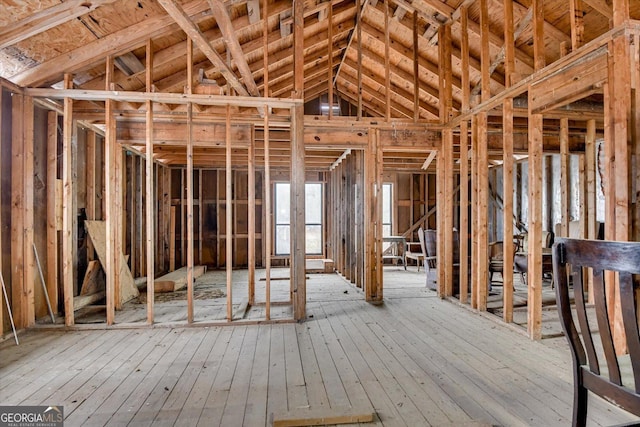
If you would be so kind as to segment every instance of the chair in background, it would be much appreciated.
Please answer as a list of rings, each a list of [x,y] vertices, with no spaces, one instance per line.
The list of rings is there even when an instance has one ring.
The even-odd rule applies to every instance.
[[[489,263],[488,267],[489,273],[489,282],[492,283],[494,273],[500,273],[502,276],[504,269],[504,249],[502,241],[497,241],[489,243]]]
[[[588,390],[640,417],[640,342],[633,274],[640,274],[640,242],[621,242],[560,238],[553,247],[553,266],[557,305],[561,323],[572,353],[574,386],[573,426],[585,426],[587,418]],[[629,356],[617,356],[609,320],[607,293],[605,286],[605,270],[616,272],[618,279],[615,293],[619,294],[620,308]],[[593,290],[596,322],[588,315],[585,295],[588,271],[586,267],[593,268]],[[633,380],[621,376],[620,364],[630,362]],[[569,274],[571,275],[578,328],[572,314]],[[596,348],[593,335],[599,333],[602,350]],[[604,358],[598,356],[604,353]]]
[[[424,260],[423,258],[425,268],[427,272],[433,268],[436,268],[436,261],[437,261],[435,253],[435,244],[434,244],[432,254],[430,250],[427,250],[426,231],[421,226],[418,230],[418,240],[420,240],[420,247],[424,256]]]
[[[421,263],[422,265],[426,257],[426,252],[424,246],[423,230],[420,226],[418,233],[420,241],[418,242],[406,242],[404,252],[405,259],[414,259],[417,263],[419,273]]]
[[[429,269],[436,268],[437,262],[437,231],[432,229],[423,230],[426,258],[426,264]]]
[[[523,233],[517,237],[520,243],[514,256],[514,272],[519,273],[524,284],[526,284],[526,275],[528,271],[528,233]],[[554,232],[542,231],[543,264],[543,275],[548,275],[552,277],[552,269],[550,259],[550,249],[554,241]],[[550,262],[545,262],[545,256],[549,261]]]

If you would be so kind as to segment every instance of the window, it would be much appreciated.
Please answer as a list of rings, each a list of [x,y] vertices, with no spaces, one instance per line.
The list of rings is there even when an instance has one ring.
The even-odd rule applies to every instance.
[[[382,197],[383,202],[382,215],[383,237],[390,236],[392,235],[392,184],[388,183],[384,183],[382,187]]]
[[[323,192],[321,183],[305,183],[305,224],[306,244],[305,253],[311,255],[321,255],[323,251]],[[275,186],[275,245],[276,255],[290,255],[290,183],[276,183]]]
[[[383,237],[390,236],[392,235],[392,183],[384,183],[382,186],[382,233]],[[383,250],[386,250],[391,243],[387,242],[383,244]]]

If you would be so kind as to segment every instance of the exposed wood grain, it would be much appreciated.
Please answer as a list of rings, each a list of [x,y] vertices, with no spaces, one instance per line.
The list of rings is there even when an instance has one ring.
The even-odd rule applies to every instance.
[[[49,297],[52,306],[57,313],[58,306],[58,246],[57,223],[57,207],[60,200],[56,198],[57,168],[52,166],[58,164],[57,150],[58,144],[58,113],[53,111],[48,113],[47,118],[47,164],[51,167],[47,167],[47,250],[46,248],[47,270],[46,274],[49,293]]]
[[[224,77],[229,85],[239,94],[247,97],[250,93],[216,51],[211,46],[209,42],[204,36],[196,24],[192,22],[187,11],[180,5],[173,0],[158,0],[159,2],[167,12],[190,38],[215,66]]]
[[[170,16],[160,15],[148,19],[141,25],[133,25],[90,43],[65,54],[57,56],[51,60],[22,72],[18,75],[11,77],[13,81],[22,86],[36,87],[54,83],[64,70],[68,72],[75,72],[87,66],[103,60],[107,55],[118,55],[145,43],[149,39],[161,35],[170,27],[176,23]],[[208,5],[205,0],[195,0],[184,5],[184,11],[190,16],[196,15],[208,9]]]
[[[85,224],[89,235],[97,252],[99,260],[106,272],[107,272],[106,266],[109,260],[109,256],[107,247],[109,239],[105,232],[107,224],[103,221],[86,221]],[[134,284],[134,281],[123,254],[119,254],[121,258],[119,276],[121,304],[139,295],[138,291]]]
[[[48,171],[47,176],[48,196],[47,203],[48,201],[47,220],[47,256],[49,256],[49,243],[51,220],[53,223],[53,230],[55,234],[55,209],[52,215],[49,206],[49,193],[53,192],[55,198],[55,177],[51,185],[50,174]],[[0,335],[4,335],[4,323],[5,309],[8,305],[5,296],[8,291],[5,286],[0,292]],[[3,271],[4,258],[5,258],[3,250],[3,231],[1,226],[0,228],[0,281],[1,279],[0,287],[3,287],[4,281]],[[3,109],[3,91],[0,86],[0,138],[5,128],[2,122]],[[5,169],[2,162],[3,156],[3,150],[0,148],[0,176],[1,178]],[[2,183],[2,179],[0,178],[0,193],[2,193],[3,186]],[[2,219],[3,215],[0,209],[0,220]],[[49,277],[50,270],[47,271]]]
[[[281,414],[273,414],[272,422],[274,427],[305,426],[336,424],[369,423],[374,420],[374,413],[370,411],[362,410],[358,408],[350,408],[344,409],[332,408],[329,410],[312,410],[308,409],[291,411]]]
[[[74,140],[73,100],[65,97],[64,104],[63,129],[62,166],[63,198],[62,204],[63,210],[62,253],[67,255],[63,256],[62,277],[64,292],[65,323],[68,327],[74,324],[74,312],[73,305],[74,289],[73,259],[72,255],[75,244],[72,231],[73,227],[73,218],[75,214],[72,210],[72,199],[75,188],[73,178],[73,165],[72,161]],[[65,88],[69,89],[73,87],[72,76],[66,73],[65,78]]]
[[[570,10],[571,32],[571,38],[572,50],[575,50],[581,47],[584,42],[584,12],[582,4],[584,0],[569,0]]]
[[[187,138],[187,166],[185,171],[186,175],[186,220],[182,220],[186,228],[186,250],[187,306],[187,318],[189,323],[194,322],[194,300],[193,296],[194,290],[194,195],[193,168],[193,147],[192,124],[192,111],[193,107],[190,103],[188,106],[188,121],[187,125],[188,129]],[[230,210],[229,203],[226,210]],[[181,236],[184,242],[184,234]]]
[[[156,202],[153,169],[154,165],[153,154],[153,103],[147,100],[146,109],[147,140],[145,149],[146,153],[146,161],[145,178],[146,186],[145,190],[146,212],[146,265],[147,287],[147,322],[151,324],[154,319],[154,295],[155,287],[154,283],[155,269],[155,257],[156,253],[155,240],[155,224],[157,216],[156,209]],[[152,60],[148,60],[148,65],[152,64]],[[152,50],[148,48],[148,53]]]
[[[229,322],[233,320],[233,302],[232,291],[233,269],[233,218],[232,169],[231,129],[231,111],[230,106],[227,106],[226,113],[226,137],[225,164],[226,188],[225,192],[226,202],[225,232],[226,236],[226,254],[225,263],[226,275],[227,297],[226,305],[227,309],[227,319]]]
[[[67,22],[91,12],[101,6],[115,2],[117,0],[68,0],[63,3],[44,9],[30,15],[25,18],[6,26],[0,31],[0,49],[5,48]]]
[[[228,50],[232,56],[243,80],[248,94],[255,96],[261,96],[240,44],[230,17],[225,5],[219,0],[208,0],[210,6],[219,28],[221,32]]]

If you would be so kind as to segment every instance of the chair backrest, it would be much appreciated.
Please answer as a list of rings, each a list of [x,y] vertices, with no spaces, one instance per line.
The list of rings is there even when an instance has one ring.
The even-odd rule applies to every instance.
[[[503,246],[503,242],[501,241],[497,241],[489,243],[489,259],[490,261],[495,260],[503,260],[503,255],[504,251]]]
[[[425,243],[425,247],[426,253],[428,257],[433,257],[437,256],[437,250],[436,252],[437,244],[437,231],[432,229],[427,229],[429,230],[424,230]]]
[[[423,257],[427,257],[427,254],[425,244],[424,230],[421,226],[418,231],[418,236],[422,253]]]
[[[576,394],[580,388],[587,389],[615,403],[626,410],[640,416],[640,341],[633,278],[633,274],[640,274],[640,242],[620,242],[558,238],[553,247],[553,275],[556,286],[556,296],[561,323],[571,348],[574,367],[574,381],[577,381]],[[629,356],[617,356],[608,310],[615,302],[607,300],[617,293],[615,300],[619,301],[626,346]],[[586,266],[593,269],[593,292],[596,321],[590,320],[585,295],[588,279]],[[582,404],[576,405],[578,399],[574,398],[574,405],[583,407],[579,411],[574,406],[574,425],[583,425],[586,421],[586,390],[583,390]],[[620,361],[630,362],[634,381],[621,377]],[[573,286],[577,325],[573,318],[569,290],[570,282]],[[595,343],[594,332],[600,336],[601,350]],[[617,277],[616,283],[605,283],[605,277]],[[604,362],[597,356],[604,354]],[[614,272],[608,275],[605,271]],[[600,373],[608,372],[606,376]]]

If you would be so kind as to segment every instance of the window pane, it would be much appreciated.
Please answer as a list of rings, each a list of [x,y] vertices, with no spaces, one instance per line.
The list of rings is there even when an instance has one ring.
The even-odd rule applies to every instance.
[[[276,183],[275,187],[276,189],[276,224],[290,224],[290,183]]]
[[[392,203],[391,194],[391,184],[383,184],[382,190],[383,202],[383,216],[382,220],[383,224],[391,224],[391,207]]]
[[[305,187],[305,222],[308,224],[322,224],[322,184],[318,183],[308,183]]]
[[[290,225],[277,225],[275,230],[276,232],[275,247],[276,245],[276,255],[288,255],[290,252]]]
[[[306,225],[306,247],[305,249],[307,254],[322,254],[322,225]]]

